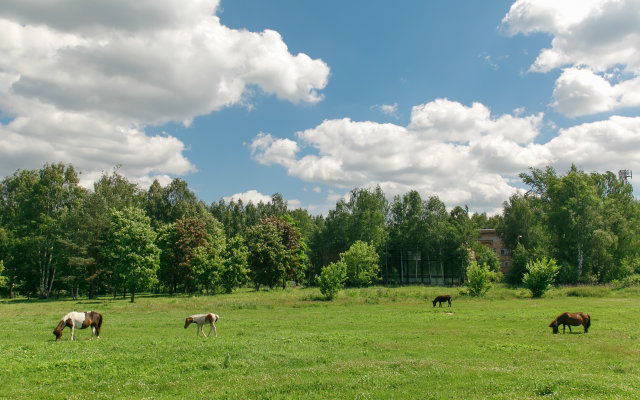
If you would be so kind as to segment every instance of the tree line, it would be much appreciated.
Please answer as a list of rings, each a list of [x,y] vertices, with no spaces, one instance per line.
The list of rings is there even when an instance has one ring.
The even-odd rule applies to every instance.
[[[324,216],[310,214],[304,209],[290,209],[280,194],[274,194],[269,202],[256,204],[221,200],[208,205],[196,197],[184,180],[177,178],[163,188],[157,180],[145,191],[114,170],[103,174],[90,191],[79,185],[78,173],[71,164],[46,164],[38,170],[19,170],[0,182],[0,288],[4,294],[46,298],[56,294],[93,297],[108,294],[134,297],[140,290],[161,293],[227,293],[247,284],[255,288],[322,283],[323,267],[331,266],[352,286],[405,281],[421,263],[443,279],[441,283],[463,283],[468,264],[473,260],[498,271],[497,255],[477,243],[478,228],[495,228],[513,254],[513,267],[507,277],[509,282],[520,285],[528,261],[550,257],[558,261],[560,283],[605,282],[640,273],[640,206],[629,184],[620,183],[612,172],[588,174],[574,167],[561,177],[550,167],[520,174],[529,191],[508,198],[501,215],[472,214],[462,205],[449,209],[436,195],[425,199],[415,190],[389,200],[380,187],[354,189]]]

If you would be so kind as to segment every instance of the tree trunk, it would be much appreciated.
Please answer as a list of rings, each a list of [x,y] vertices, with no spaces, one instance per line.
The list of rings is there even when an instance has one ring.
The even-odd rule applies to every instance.
[[[583,260],[583,253],[581,244],[578,244],[578,278],[580,278],[582,274]]]
[[[132,285],[131,290],[131,303],[133,303],[135,298],[135,285]]]

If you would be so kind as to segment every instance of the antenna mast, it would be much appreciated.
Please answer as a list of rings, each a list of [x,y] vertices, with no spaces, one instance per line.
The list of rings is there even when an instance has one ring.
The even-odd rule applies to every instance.
[[[627,180],[632,178],[632,171],[630,170],[624,169],[626,170],[619,170],[618,175],[618,177],[620,181],[622,184],[626,184],[630,182]]]

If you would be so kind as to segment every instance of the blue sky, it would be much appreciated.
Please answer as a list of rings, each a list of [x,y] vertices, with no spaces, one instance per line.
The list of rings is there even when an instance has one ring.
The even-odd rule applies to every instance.
[[[352,188],[380,185],[389,197],[415,189],[424,197],[437,195],[450,207],[467,204],[472,211],[499,212],[502,202],[522,188],[517,175],[532,167],[554,166],[561,174],[573,163],[587,171],[640,170],[640,50],[640,3],[620,0],[548,1],[344,1],[174,0],[108,1],[55,0],[44,6],[36,0],[7,0],[0,5],[0,62],[0,175],[5,176],[18,169],[38,168],[46,162],[70,162],[82,171],[82,184],[89,187],[100,174],[120,164],[120,171],[143,187],[156,178],[166,185],[174,176],[185,179],[200,198],[208,203],[230,197],[259,201],[279,191],[292,207],[304,207],[314,214],[325,212]]]

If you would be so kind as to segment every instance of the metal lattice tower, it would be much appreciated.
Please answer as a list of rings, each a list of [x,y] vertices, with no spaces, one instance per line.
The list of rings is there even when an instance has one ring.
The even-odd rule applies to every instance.
[[[630,170],[625,170],[627,169],[623,170],[619,170],[618,175],[619,179],[621,183],[626,184],[628,183],[628,179],[631,179],[632,177],[632,171]]]

